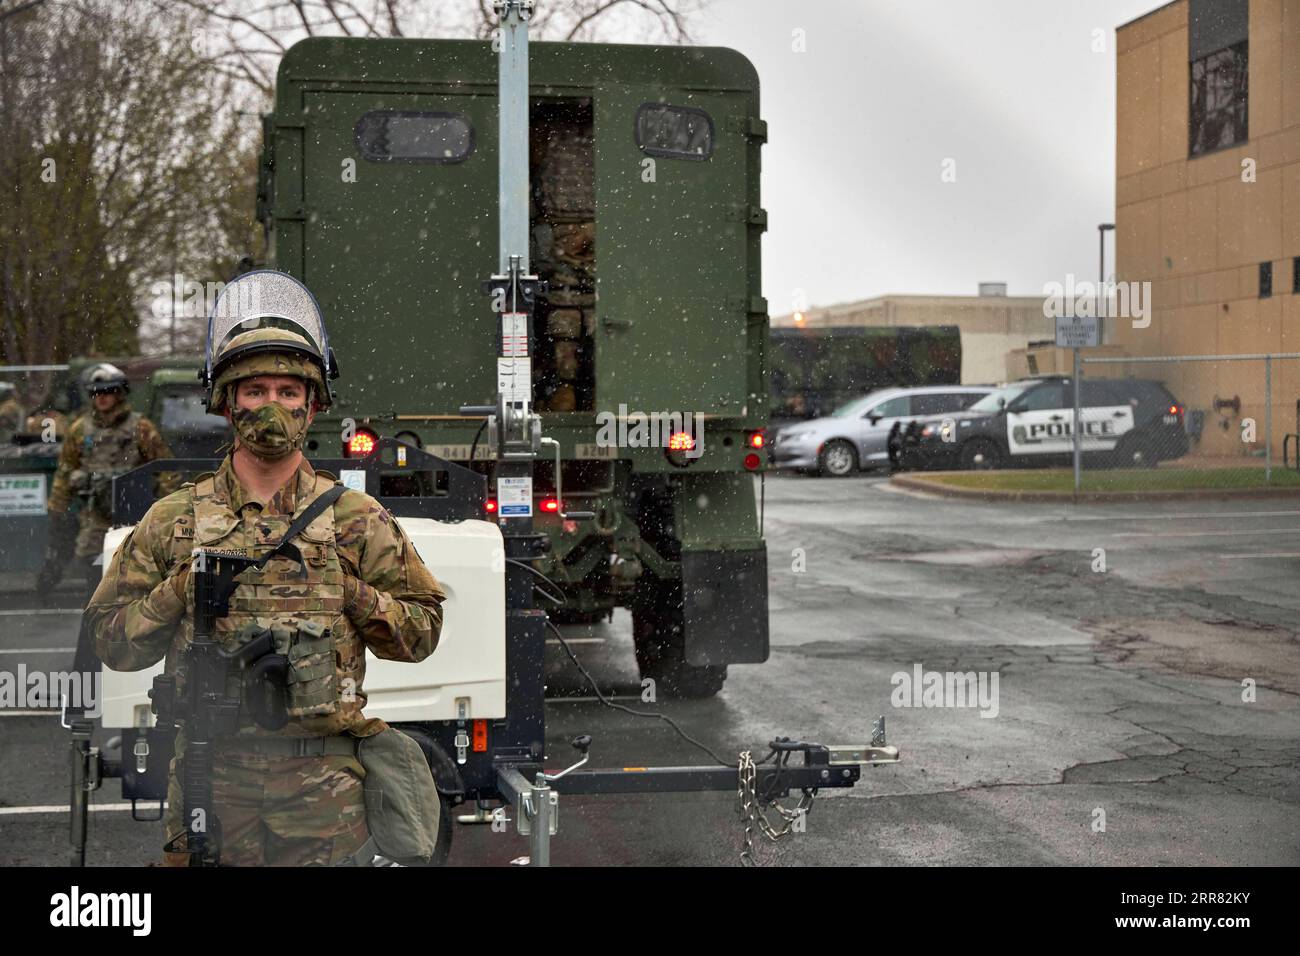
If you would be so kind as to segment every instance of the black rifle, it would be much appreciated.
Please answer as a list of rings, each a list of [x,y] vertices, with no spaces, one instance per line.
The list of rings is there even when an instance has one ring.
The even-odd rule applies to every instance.
[[[182,760],[183,815],[187,831],[186,848],[192,866],[216,866],[220,859],[220,824],[212,810],[212,754],[216,738],[233,735],[238,730],[241,698],[228,693],[234,677],[242,675],[242,698],[257,725],[270,731],[282,729],[288,721],[286,698],[288,656],[275,653],[273,632],[265,629],[234,651],[223,650],[213,638],[216,619],[227,616],[237,576],[249,567],[261,569],[273,558],[282,557],[295,561],[306,577],[306,565],[293,539],[327,508],[331,507],[347,489],[339,483],[313,500],[291,523],[278,545],[257,560],[241,552],[195,549],[193,566],[195,603],[194,637],[187,653],[187,675],[183,701],[178,699],[175,676],[165,675],[155,678],[151,696],[159,723],[173,728],[179,718],[186,725],[186,750]],[[179,834],[163,848],[174,853]]]
[[[237,586],[237,576],[249,567],[262,567],[271,554],[259,560],[235,552],[196,549],[193,562],[195,606],[194,637],[186,653],[186,681],[179,695],[175,675],[156,676],[150,695],[159,726],[174,729],[178,721],[185,726],[186,744],[182,764],[183,813],[186,828],[184,851],[190,855],[190,866],[219,866],[221,847],[221,829],[213,809],[212,778],[214,748],[219,739],[237,733],[242,705],[246,705],[256,724],[268,730],[280,730],[288,721],[285,698],[288,663],[286,655],[276,654],[273,634],[266,629],[236,650],[223,649],[214,638],[215,621],[228,614],[230,597]],[[178,851],[179,834],[164,847],[167,852]],[[237,677],[242,687],[242,695],[229,692]]]

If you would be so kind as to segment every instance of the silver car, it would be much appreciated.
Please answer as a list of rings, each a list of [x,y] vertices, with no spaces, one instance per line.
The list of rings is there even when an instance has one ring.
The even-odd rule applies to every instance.
[[[775,467],[816,470],[825,475],[846,476],[859,470],[889,466],[887,440],[896,422],[922,416],[961,411],[994,390],[991,386],[968,386],[947,385],[907,388],[890,388],[874,391],[839,408],[832,415],[787,425],[778,432],[772,446],[772,460]]]

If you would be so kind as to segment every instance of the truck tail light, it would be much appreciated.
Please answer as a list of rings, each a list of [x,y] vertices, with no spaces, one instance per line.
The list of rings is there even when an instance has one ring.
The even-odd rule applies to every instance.
[[[541,501],[540,510],[547,513],[558,513],[560,509],[560,504],[557,498],[545,498]]]
[[[763,430],[749,433],[747,440],[748,447],[754,449],[761,449],[765,447],[765,434]]]
[[[493,514],[497,512],[498,508],[497,500],[488,498],[485,502],[484,507],[484,511],[489,514]]]
[[[488,731],[486,719],[476,719],[472,721],[472,751],[478,753],[483,753],[487,751],[488,747]]]
[[[360,458],[365,457],[373,453],[377,445],[378,437],[374,432],[366,429],[358,429],[346,443],[344,447],[344,458]]]
[[[752,471],[757,470],[761,467],[761,459],[759,455],[753,452],[749,452],[744,459],[744,467],[748,470]]]
[[[688,467],[694,458],[688,457],[687,452],[695,451],[696,445],[696,438],[689,433],[684,431],[678,431],[671,435],[665,448],[665,455],[670,464],[680,468]]]

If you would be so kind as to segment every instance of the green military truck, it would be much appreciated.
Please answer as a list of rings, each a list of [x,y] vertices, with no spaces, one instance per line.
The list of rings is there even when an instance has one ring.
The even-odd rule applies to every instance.
[[[721,688],[728,663],[761,662],[768,656],[766,554],[755,501],[768,414],[766,301],[760,296],[760,245],[767,218],[759,203],[760,148],[766,137],[755,70],[743,56],[728,49],[544,43],[530,45],[531,268],[549,286],[534,319],[532,396],[546,435],[560,441],[563,502],[556,501],[554,466],[540,464],[534,488],[536,523],[552,546],[535,566],[564,589],[563,620],[595,620],[621,606],[632,609],[639,670],[670,694],[705,696]],[[295,44],[280,63],[273,113],[266,116],[257,205],[274,267],[300,278],[318,296],[342,370],[335,407],[317,419],[307,448],[324,456],[367,452],[374,437],[392,437],[492,475],[483,419],[459,415],[461,406],[494,402],[498,321],[480,279],[496,271],[498,182],[497,57],[488,41],[314,38]],[[652,419],[703,423],[697,445],[661,426]],[[565,520],[568,510],[596,512],[594,522]]]
[[[771,431],[794,421],[826,416],[848,402],[881,388],[953,384],[960,383],[962,351],[958,326],[912,327],[831,327],[811,328],[772,328],[769,347],[770,365]]]

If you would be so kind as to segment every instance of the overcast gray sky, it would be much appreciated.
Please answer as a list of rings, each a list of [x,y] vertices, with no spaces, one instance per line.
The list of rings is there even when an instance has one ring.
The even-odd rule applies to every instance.
[[[1044,282],[1097,276],[1097,223],[1114,219],[1115,27],[1163,5],[1156,0],[715,0],[695,30],[696,43],[737,48],[756,65],[762,84],[762,114],[770,126],[763,157],[763,203],[770,216],[764,241],[764,288],[772,315],[789,312],[796,289],[803,289],[812,307],[886,294],[974,294],[979,281],[1006,281],[1012,295],[1041,295]],[[791,50],[795,29],[805,30],[806,53]],[[956,182],[941,180],[945,159],[955,160]],[[1105,52],[1093,52],[1094,30],[1103,30]],[[1114,268],[1108,238],[1107,272]]]

